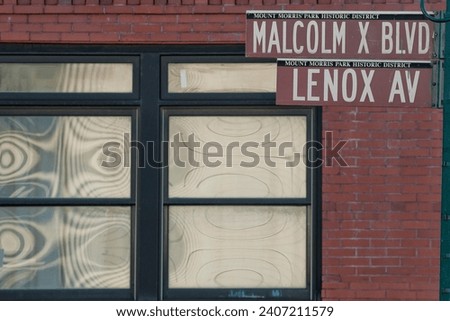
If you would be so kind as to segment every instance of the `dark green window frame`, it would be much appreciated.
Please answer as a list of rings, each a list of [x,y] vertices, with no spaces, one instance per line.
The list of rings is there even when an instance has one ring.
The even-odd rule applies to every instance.
[[[275,106],[275,93],[172,94],[167,91],[167,64],[171,62],[251,63],[256,60],[244,58],[244,46],[130,46],[4,45],[0,61],[16,61],[23,62],[36,60],[48,62],[84,62],[88,61],[103,62],[127,61],[133,63],[133,92],[120,94],[100,93],[0,93],[0,113],[22,115],[37,114],[60,115],[129,115],[133,120],[133,131],[137,134],[131,137],[131,147],[135,168],[133,177],[131,198],[118,200],[105,199],[101,200],[52,200],[50,205],[78,205],[80,201],[92,206],[125,205],[132,207],[132,241],[131,288],[127,290],[93,289],[61,290],[0,290],[0,300],[89,300],[93,299],[108,300],[225,299],[253,299],[245,295],[232,297],[220,290],[212,289],[172,291],[167,288],[164,261],[165,246],[166,206],[173,200],[167,200],[164,192],[165,180],[164,172],[159,167],[164,164],[164,115],[187,107],[185,111],[216,114],[227,108],[238,114],[237,109],[243,106],[242,113],[261,112],[268,115],[274,110],[281,114],[308,112],[312,124],[311,139],[320,141],[320,108],[283,108]],[[321,257],[320,234],[320,192],[321,180],[320,167],[310,170],[308,204],[311,214],[308,222],[309,232],[308,287],[300,291],[294,289],[278,294],[271,289],[261,290],[258,299],[277,300],[315,300],[320,298]],[[246,199],[243,203],[257,206],[261,204],[259,200]],[[48,204],[49,200],[35,200],[34,205],[43,206]],[[11,200],[1,205],[18,205],[21,201]],[[151,142],[147,147],[141,142]]]

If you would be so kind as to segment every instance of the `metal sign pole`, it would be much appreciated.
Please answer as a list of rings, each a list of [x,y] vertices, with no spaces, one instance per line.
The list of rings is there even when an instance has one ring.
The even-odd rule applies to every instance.
[[[440,299],[446,301],[450,300],[450,31],[450,23],[447,19],[445,26],[444,64],[444,84],[443,107],[443,152],[442,159],[443,163],[442,172],[442,195],[441,212],[442,216],[441,223],[441,246]],[[450,17],[450,0],[447,0],[447,5],[445,17]]]
[[[441,239],[440,272],[440,300],[446,301],[450,301],[450,31],[450,0],[447,0],[445,14],[443,19],[430,16],[426,11],[424,1],[426,0],[421,0],[421,9],[424,15],[429,19],[438,23],[445,23],[445,36],[444,53],[443,57],[444,61],[444,76],[443,107],[443,135],[442,158],[442,179],[441,214]]]

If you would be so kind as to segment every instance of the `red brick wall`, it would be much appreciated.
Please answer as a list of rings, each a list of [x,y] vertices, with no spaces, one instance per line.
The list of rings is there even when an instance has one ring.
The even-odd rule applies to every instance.
[[[364,107],[344,108],[326,107],[323,113],[323,130],[333,132],[333,146],[340,141],[347,141],[340,153],[349,166],[345,167],[336,165],[323,168],[323,299],[437,300],[439,296],[439,263],[441,156],[442,115],[441,110],[426,108],[386,108]]]
[[[67,43],[161,43],[244,43],[245,11],[251,9],[332,10],[419,10],[419,5],[417,0],[296,0],[0,0],[0,42]],[[443,8],[444,0],[434,0],[426,6],[429,10]]]
[[[323,112],[323,129],[332,133],[334,144],[341,140],[348,141],[340,153],[350,167],[341,167],[336,163],[323,169],[323,299],[408,299],[427,300],[438,299],[439,273],[441,130],[442,114],[440,110],[428,108],[398,108],[324,107]],[[141,43],[149,44],[174,43],[244,43],[245,11],[249,9],[334,10],[419,10],[419,2],[411,0],[152,0],[0,0],[0,42],[29,43]],[[443,10],[446,1],[429,1],[428,10]]]

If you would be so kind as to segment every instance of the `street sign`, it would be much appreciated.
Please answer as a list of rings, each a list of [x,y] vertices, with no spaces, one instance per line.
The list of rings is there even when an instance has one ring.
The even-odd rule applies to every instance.
[[[247,11],[246,40],[246,57],[267,57],[305,59],[368,59],[429,60],[433,58],[435,32],[434,23],[426,19],[421,12],[402,12],[320,11],[307,12],[303,11]]]
[[[433,72],[432,63],[424,61],[392,61],[370,60],[303,60],[279,59],[277,70],[277,88],[276,101],[277,105],[308,105],[317,106],[321,105],[332,106],[395,106],[399,107],[408,106],[423,107],[432,105],[432,85]]]

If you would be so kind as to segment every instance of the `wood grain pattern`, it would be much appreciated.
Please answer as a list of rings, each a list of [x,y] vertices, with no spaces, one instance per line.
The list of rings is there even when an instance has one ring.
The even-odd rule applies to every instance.
[[[306,197],[306,168],[304,160],[304,149],[306,142],[306,117],[300,116],[233,116],[220,117],[212,116],[191,116],[187,117],[175,116],[169,118],[169,137],[172,143],[178,134],[181,142],[188,142],[188,136],[194,134],[195,140],[200,143],[200,147],[193,147],[186,144],[181,149],[170,148],[168,160],[169,168],[169,197],[214,197],[218,198],[229,197],[271,197],[276,198],[299,197]],[[268,153],[264,142],[266,135],[270,135],[270,140],[274,146]],[[213,166],[205,161],[220,162]],[[245,148],[246,144],[257,144],[251,147]],[[189,152],[196,163],[190,161]],[[295,162],[296,166],[289,166],[290,162]],[[219,149],[224,152],[217,157]],[[286,143],[291,145],[282,147]]]
[[[168,89],[169,93],[227,93],[231,92],[238,93],[251,93],[270,92],[275,93],[276,89],[276,63],[170,63],[168,69],[169,78]]]
[[[0,197],[130,197],[130,168],[121,164],[115,167],[108,167],[102,166],[102,161],[108,160],[101,147],[108,142],[116,142],[121,146],[117,152],[124,154],[124,133],[131,133],[131,117],[89,117],[85,116],[73,117],[32,116],[28,117],[16,116],[12,117],[0,117]]]
[[[130,247],[131,241],[130,234],[130,207],[0,207],[0,249],[4,252],[3,264],[0,268],[0,289],[50,289],[73,288],[130,288]]]
[[[306,234],[307,216],[305,207],[272,206],[169,206],[169,288],[304,288],[306,284]]]
[[[0,92],[29,92],[33,93],[37,92],[60,93],[131,93],[133,88],[132,63],[0,63]]]

